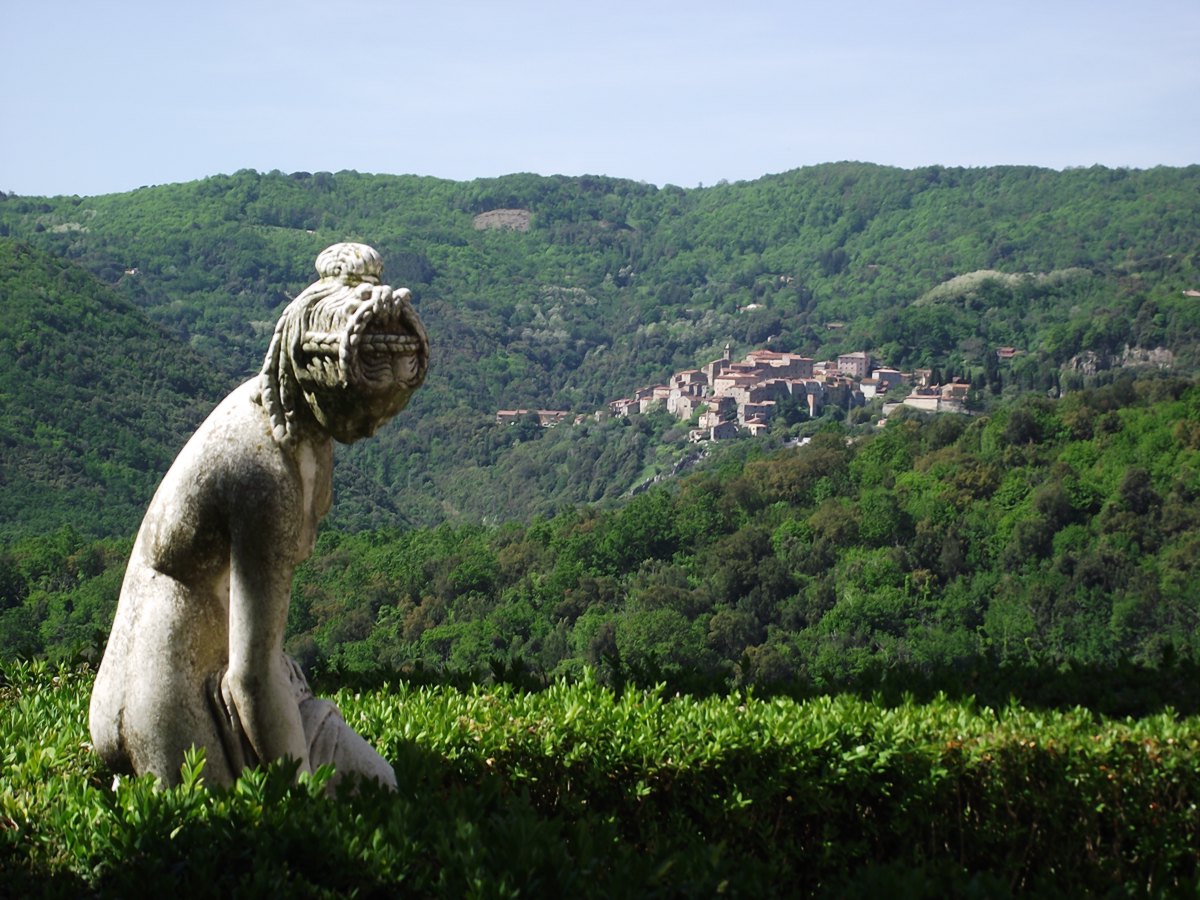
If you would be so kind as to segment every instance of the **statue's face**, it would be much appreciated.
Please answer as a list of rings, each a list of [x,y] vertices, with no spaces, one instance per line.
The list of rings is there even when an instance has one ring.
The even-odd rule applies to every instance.
[[[405,289],[393,292],[389,286],[361,284],[355,293],[358,301],[343,305],[335,314],[339,377],[336,384],[306,383],[303,390],[313,415],[322,428],[339,442],[348,443],[370,436],[405,407],[411,395],[423,383],[428,363],[428,342],[422,325],[411,304],[409,292]]]

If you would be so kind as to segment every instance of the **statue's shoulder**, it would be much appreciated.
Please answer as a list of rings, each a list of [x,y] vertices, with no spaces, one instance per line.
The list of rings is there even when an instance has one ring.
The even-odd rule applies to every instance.
[[[198,490],[206,484],[219,483],[253,470],[273,470],[285,467],[280,449],[272,437],[266,414],[257,400],[257,385],[251,380],[236,388],[214,408],[181,450],[172,465],[166,480],[190,482]]]
[[[193,435],[192,442],[219,440],[241,444],[247,441],[257,441],[262,437],[271,438],[268,418],[258,398],[258,385],[256,379],[251,379],[238,386],[216,405]]]

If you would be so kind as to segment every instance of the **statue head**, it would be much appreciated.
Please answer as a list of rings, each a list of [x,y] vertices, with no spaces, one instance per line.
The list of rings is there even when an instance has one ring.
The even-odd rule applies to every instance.
[[[286,445],[295,441],[309,412],[321,430],[345,444],[366,437],[404,408],[412,394],[425,379],[429,353],[428,339],[406,288],[395,290],[380,282],[383,266],[381,257],[373,248],[357,243],[339,243],[325,249],[315,261],[319,277],[286,308],[278,322],[260,375],[259,398],[268,415],[276,442]]]

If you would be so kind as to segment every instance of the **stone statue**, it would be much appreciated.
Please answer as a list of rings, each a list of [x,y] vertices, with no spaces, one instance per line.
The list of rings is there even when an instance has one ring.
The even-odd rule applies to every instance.
[[[169,785],[177,782],[187,748],[204,748],[208,781],[228,785],[244,767],[285,757],[298,760],[301,772],[332,763],[339,778],[351,772],[395,787],[393,768],[345,722],[333,703],[314,698],[298,666],[281,651],[294,569],[313,550],[318,522],[331,507],[332,440],[348,443],[369,436],[401,410],[426,377],[429,343],[408,291],[381,284],[382,261],[375,249],[345,242],[328,248],[316,260],[319,278],[289,305],[279,319],[260,375],[236,388],[210,415],[180,453],[152,499],[133,548],[110,637],[96,680],[89,710],[94,748],[115,771],[153,774]]]

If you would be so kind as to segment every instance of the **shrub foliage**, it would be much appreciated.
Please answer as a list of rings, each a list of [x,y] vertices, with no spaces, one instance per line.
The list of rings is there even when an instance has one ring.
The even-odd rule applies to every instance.
[[[395,763],[400,787],[391,795],[365,785],[354,795],[331,799],[324,790],[329,770],[298,778],[287,763],[245,773],[229,790],[208,789],[201,756],[189,757],[179,787],[158,790],[150,778],[113,778],[89,750],[86,727],[89,669],[6,663],[0,692],[0,876],[13,893],[79,896],[163,892],[195,896],[263,895],[568,896],[851,895],[885,884],[894,892],[1133,894],[1177,893],[1197,885],[1200,838],[1200,718],[1163,713],[1137,720],[1104,719],[1084,709],[1044,713],[1014,704],[996,709],[945,699],[894,704],[843,696],[808,700],[667,696],[663,689],[613,691],[589,676],[532,694],[511,688],[383,686],[373,691],[335,695],[348,718]]]

